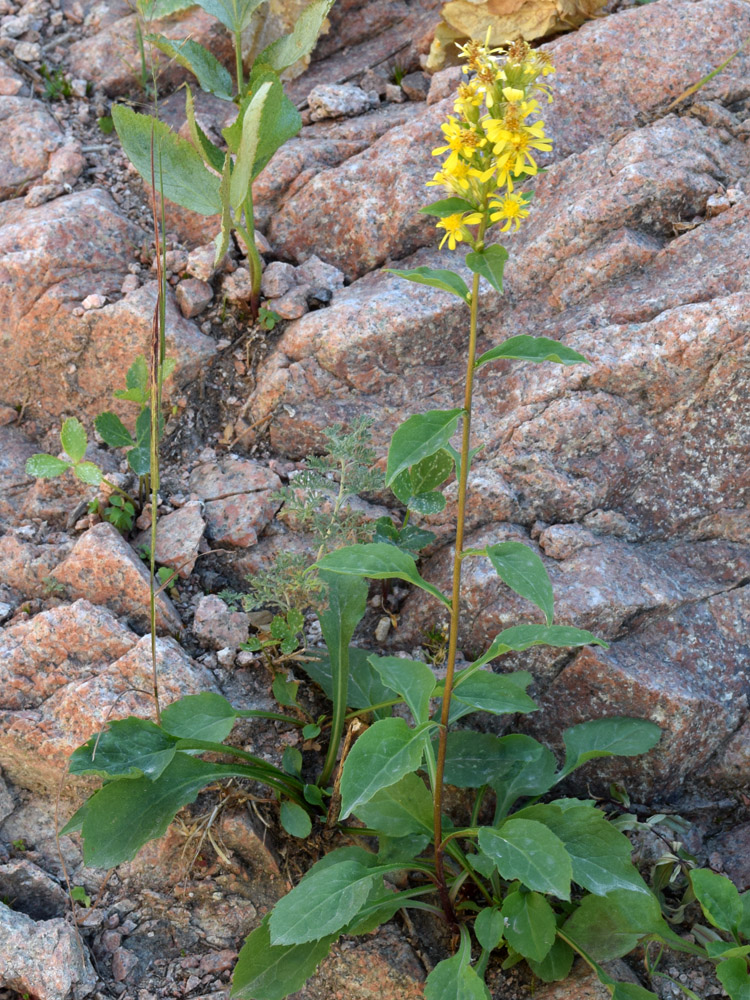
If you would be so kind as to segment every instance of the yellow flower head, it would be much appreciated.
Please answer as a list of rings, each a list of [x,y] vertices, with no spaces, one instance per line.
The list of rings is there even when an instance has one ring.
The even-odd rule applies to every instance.
[[[472,238],[465,226],[480,223],[483,216],[479,213],[457,213],[440,219],[437,223],[437,228],[446,230],[439,246],[441,249],[447,240],[450,249],[455,250],[457,243]]]
[[[450,150],[450,155],[443,166],[443,170],[453,171],[461,156],[467,159],[471,159],[475,151],[486,144],[486,138],[478,132],[470,125],[468,127],[451,116],[448,122],[440,126],[447,140],[447,144],[433,150],[431,155],[439,155]]]
[[[523,197],[515,194],[507,194],[498,201],[491,202],[489,207],[496,210],[490,214],[491,221],[496,222],[505,220],[505,224],[501,227],[501,231],[507,231],[513,226],[518,229],[522,220],[530,214]]]

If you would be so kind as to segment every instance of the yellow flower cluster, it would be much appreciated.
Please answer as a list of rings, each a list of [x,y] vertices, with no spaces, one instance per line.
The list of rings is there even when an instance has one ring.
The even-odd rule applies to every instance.
[[[543,79],[554,71],[546,52],[531,49],[524,41],[517,41],[504,48],[491,49],[488,42],[471,41],[459,47],[468,81],[460,84],[454,105],[455,114],[442,127],[446,143],[433,150],[433,155],[449,154],[428,185],[442,187],[465,202],[467,209],[440,219],[436,226],[445,232],[440,247],[447,241],[451,250],[461,241],[473,243],[474,238],[466,226],[482,225],[482,233],[491,223],[502,222],[502,231],[519,226],[528,213],[528,197],[514,191],[515,184],[539,171],[533,151],[550,151],[552,142],[545,134],[543,121],[539,120],[540,107],[535,95],[540,93],[552,100],[550,89]]]

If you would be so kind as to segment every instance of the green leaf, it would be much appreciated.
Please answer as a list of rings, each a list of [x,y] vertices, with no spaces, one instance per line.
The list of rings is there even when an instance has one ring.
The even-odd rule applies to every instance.
[[[559,837],[571,857],[574,882],[597,895],[605,895],[614,890],[620,889],[649,894],[650,890],[631,862],[632,846],[627,837],[615,829],[601,812],[588,807],[572,808],[558,814],[553,805],[542,807],[547,814],[541,820]]]
[[[141,14],[146,22],[166,17],[174,13],[189,9],[189,7],[194,6],[194,0],[137,0],[136,7],[137,11]]]
[[[353,709],[363,709],[390,699],[392,692],[383,685],[379,674],[369,662],[370,651],[354,647],[349,647],[349,677],[346,704]],[[298,664],[315,683],[319,684],[328,697],[333,700],[333,684],[329,657],[311,658]],[[376,718],[387,718],[391,713],[389,707],[374,713]]]
[[[149,365],[144,355],[138,355],[126,373],[126,385],[127,389],[139,389],[144,395],[144,402],[149,386]]]
[[[441,961],[429,974],[425,983],[424,996],[425,1000],[490,1000],[490,994],[484,982],[470,964],[471,954],[468,934],[463,933],[458,953],[452,957]]]
[[[333,5],[334,0],[314,0],[302,10],[298,17],[292,32],[278,39],[261,52],[256,61],[262,65],[268,65],[276,71],[281,72],[312,52],[328,13]]]
[[[432,833],[433,817],[433,807],[431,794],[419,776],[413,773],[408,773],[397,782],[375,793],[367,803],[360,804],[355,811],[357,817],[369,827],[376,829],[386,837],[402,838],[416,834]]]
[[[397,862],[409,864],[422,853],[432,838],[432,833],[424,832],[420,834],[411,834],[401,837],[389,837],[381,834],[378,839],[379,850],[378,859],[382,864]]]
[[[535,975],[545,982],[553,982],[565,979],[569,974],[574,960],[575,954],[568,944],[557,937],[546,957],[540,963],[532,959],[527,959],[528,964]]]
[[[221,174],[226,171],[231,174],[231,157],[227,157],[207,136],[198,123],[195,116],[194,99],[190,88],[186,83],[186,117],[189,133],[194,146],[200,153],[205,163]],[[220,187],[220,197],[222,192]],[[222,207],[224,203],[222,198]]]
[[[637,984],[622,982],[615,982],[612,994],[612,1000],[659,1000],[658,995]],[[750,996],[746,999],[750,1000]]]
[[[238,153],[230,183],[230,203],[235,212],[241,208],[248,194],[252,180],[253,168],[261,132],[261,121],[264,104],[270,94],[273,84],[270,80],[261,85],[254,93],[242,117],[242,130]]]
[[[533,603],[543,611],[548,625],[552,622],[554,611],[554,601],[552,587],[544,564],[539,556],[529,547],[519,542],[508,541],[486,547],[486,554],[501,580],[516,593]]]
[[[504,266],[508,258],[508,251],[500,245],[493,245],[482,250],[469,252],[466,257],[466,265],[472,272],[484,277],[497,292],[502,293],[503,289],[502,283]]]
[[[114,105],[112,115],[118,135],[128,158],[147,184],[152,184],[152,145],[155,184],[157,191],[161,189],[167,199],[202,215],[211,216],[221,213],[221,201],[219,193],[219,178],[207,170],[199,153],[187,140],[182,139],[161,122],[148,115],[141,114],[124,105]]]
[[[455,214],[476,211],[476,206],[465,200],[458,197],[451,197],[436,201],[419,209],[419,213],[442,218]]]
[[[537,645],[547,645],[559,648],[575,647],[592,644],[607,648],[608,644],[587,631],[567,626],[549,626],[529,624],[511,627],[498,634],[485,654],[471,664],[471,668],[475,669],[510,651],[523,651]]]
[[[312,829],[312,824],[311,819],[307,811],[297,804],[286,799],[281,805],[280,814],[280,818],[281,824],[285,831],[292,836],[303,839],[309,837]]]
[[[547,900],[536,892],[526,893],[518,891],[509,894],[504,901],[501,912],[504,923],[504,937],[512,947],[526,958],[539,962],[543,961],[551,949],[556,937],[556,924],[555,915]]]
[[[180,40],[172,40],[162,35],[146,35],[146,39],[153,45],[184,68],[192,72],[203,90],[229,101],[233,99],[233,82],[229,73],[213,54],[191,39]]]
[[[750,1000],[750,976],[746,962],[743,958],[735,957],[719,963],[716,969],[716,974],[718,978],[731,1000]]]
[[[345,762],[340,787],[342,799],[340,818],[344,819],[361,805],[368,802],[381,789],[394,784],[406,774],[417,770],[421,764],[431,723],[424,724],[412,730],[402,718],[388,718],[376,722],[356,741]]]
[[[461,683],[461,671],[457,676],[451,706],[450,720],[454,721],[471,711],[484,711],[498,715],[513,713],[528,713],[537,710],[537,704],[524,690],[533,679],[525,670],[509,674],[496,674],[481,670],[474,673]]]
[[[240,952],[233,974],[231,996],[237,1000],[281,1000],[301,989],[309,978],[313,975],[321,961],[327,956],[333,943],[338,935],[332,935],[315,942],[284,946],[271,946],[268,915],[258,928],[248,936]]]
[[[63,423],[60,435],[63,450],[67,453],[74,463],[80,463],[84,457],[87,446],[87,436],[84,428],[80,421],[76,418],[68,418]]]
[[[561,841],[544,825],[535,821],[511,818],[503,823],[500,829],[484,827],[479,830],[479,846],[493,860],[502,877],[510,880],[517,879],[530,889],[540,892],[553,894],[564,900],[570,900],[570,885],[572,878],[572,867],[571,860]]]
[[[474,930],[477,940],[483,949],[490,952],[495,949],[503,938],[504,922],[498,907],[487,907],[479,912],[474,923]]]
[[[570,365],[582,363],[591,364],[584,356],[552,339],[544,337],[534,337],[527,335],[519,335],[510,338],[481,355],[475,362],[475,368],[492,361],[500,359],[510,359],[537,362],[549,361],[565,365]]]
[[[407,507],[412,498],[433,491],[450,477],[455,463],[452,456],[447,450],[440,450],[426,457],[410,468],[402,471],[390,485],[396,497]]]
[[[458,297],[468,305],[470,301],[470,295],[468,287],[462,277],[449,269],[433,269],[425,266],[421,266],[415,269],[407,270],[401,270],[389,268],[384,269],[386,273],[391,273],[405,280],[437,288],[448,292]]]
[[[244,30],[250,23],[253,13],[265,0],[200,0],[199,4],[206,12],[215,17],[233,33]]]
[[[178,752],[159,777],[153,781],[146,777],[112,781],[105,785],[88,800],[82,826],[84,862],[89,866],[110,868],[133,859],[143,844],[164,834],[177,811],[194,800],[200,790],[207,785],[222,778],[248,773],[251,769],[209,763]]]
[[[350,670],[350,642],[355,630],[365,613],[368,589],[366,583],[360,579],[349,581],[333,574],[323,573],[322,578],[328,585],[328,608],[319,615],[321,628],[328,652],[328,663],[332,684],[326,692],[332,700],[341,702],[341,707],[348,705],[356,708],[365,707],[368,702],[364,705],[353,705],[349,699],[348,686]]]
[[[564,925],[565,934],[599,963],[624,956],[633,950],[644,935],[659,933],[663,925],[659,903],[653,895],[621,890],[616,890],[604,896],[590,895],[585,897]]]
[[[36,478],[53,478],[63,474],[71,467],[71,463],[48,454],[40,453],[31,456],[27,461],[25,467],[26,475]]]
[[[98,416],[94,422],[97,431],[106,444],[112,448],[132,447],[136,444],[130,433],[116,414],[107,410]]]
[[[462,409],[436,410],[411,416],[399,426],[392,436],[388,452],[386,476],[386,485],[391,485],[399,474],[411,467],[417,466],[422,460],[442,452],[455,432],[459,418],[463,413]],[[422,486],[422,491],[427,487]]]
[[[592,720],[566,729],[563,734],[566,751],[566,760],[560,779],[590,760],[601,757],[618,756],[636,756],[646,753],[657,744],[661,736],[661,730],[656,724],[647,720],[622,717],[614,717]]]
[[[113,721],[99,737],[94,736],[70,756],[69,773],[79,775],[98,775],[104,778],[135,778],[143,776],[153,780],[159,777],[175,756],[177,740],[148,720],[131,717],[122,720]]]
[[[428,665],[422,662],[396,657],[381,657],[374,655],[370,657],[370,663],[376,669],[386,686],[401,696],[408,706],[416,723],[428,722],[431,698],[436,683],[434,674]]]
[[[361,910],[375,881],[388,866],[374,867],[366,866],[355,860],[344,860],[324,867],[314,866],[297,886],[277,903],[272,912],[269,923],[272,945],[302,944],[342,930]]]
[[[350,576],[378,579],[398,578],[413,584],[433,595],[446,606],[450,605],[450,600],[434,586],[423,579],[418,572],[413,556],[387,543],[368,543],[345,547],[326,554],[315,564],[318,569]]]
[[[424,516],[439,513],[445,508],[446,504],[445,496],[440,491],[433,491],[415,495],[411,499],[409,506],[411,510]]]
[[[695,895],[708,921],[715,927],[733,934],[737,932],[743,917],[743,905],[737,888],[730,880],[707,869],[696,869],[689,874]]]
[[[169,705],[162,711],[161,720],[162,728],[176,737],[202,741],[221,742],[228,737],[234,725],[236,714],[230,703],[222,696],[213,692],[203,692],[196,695],[188,695]]]
[[[302,119],[296,107],[286,95],[278,78],[275,74],[268,71],[252,75],[251,83],[255,92],[265,82],[272,83],[271,90],[263,106],[258,141],[252,171],[252,181],[256,178],[269,162],[275,152],[289,139],[297,134],[302,126]]]
[[[149,474],[151,460],[150,447],[140,446],[130,450],[127,454],[128,464],[133,472],[140,477]]]
[[[300,681],[288,680],[284,674],[280,673],[275,676],[272,686],[272,692],[276,700],[281,706],[294,708],[298,707],[297,700],[297,693]]]
[[[97,486],[102,482],[103,474],[99,466],[92,462],[80,462],[73,467],[74,473],[79,480],[89,485]]]
[[[552,787],[555,782],[556,761],[551,751],[531,737],[521,734],[511,734],[501,738],[502,745],[499,755],[496,759],[498,775],[489,782],[496,793],[497,798],[495,822],[501,819],[520,796],[533,795],[542,795]]]
[[[741,893],[741,902],[743,909],[743,915],[741,921],[740,921],[739,932],[745,939],[750,939],[750,890]]]
[[[478,788],[489,783],[498,773],[498,759],[502,753],[502,739],[494,735],[466,730],[459,730],[447,733],[447,743],[445,773],[445,783],[458,788]]]

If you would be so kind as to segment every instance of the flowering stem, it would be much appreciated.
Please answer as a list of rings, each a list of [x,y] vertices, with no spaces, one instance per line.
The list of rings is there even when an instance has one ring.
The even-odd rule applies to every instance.
[[[435,855],[435,866],[438,889],[446,919],[451,926],[457,926],[457,917],[448,892],[443,863],[442,810],[443,786],[447,746],[448,723],[457,649],[460,611],[461,574],[467,486],[470,458],[470,439],[474,368],[476,352],[479,287],[479,275],[475,272],[472,286],[470,312],[469,344],[466,373],[461,455],[458,491],[458,506],[453,571],[450,626],[447,666],[442,703],[434,794],[434,811],[433,816]],[[477,251],[482,250],[486,221],[486,214],[480,226],[475,245]]]

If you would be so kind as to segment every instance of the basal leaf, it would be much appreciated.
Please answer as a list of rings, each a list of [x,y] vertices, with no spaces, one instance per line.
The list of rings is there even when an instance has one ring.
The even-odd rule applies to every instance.
[[[548,361],[566,365],[570,365],[582,363],[591,364],[584,356],[552,339],[543,337],[534,337],[527,335],[519,335],[508,339],[481,355],[475,362],[475,368],[492,361],[502,359],[508,359],[538,362]]]
[[[258,928],[249,935],[241,950],[233,973],[231,996],[237,1000],[281,1000],[301,989],[327,955],[338,935],[334,934],[317,941],[285,946],[271,946],[268,915]]]
[[[743,958],[735,957],[719,963],[716,970],[716,975],[731,1000],[750,1000],[750,974],[748,970],[747,963]]]
[[[413,556],[387,543],[369,543],[345,547],[326,554],[315,564],[318,569],[350,576],[378,579],[398,578],[413,584],[433,595],[444,605],[449,606],[450,600],[434,586],[423,579],[418,572]]]
[[[133,472],[140,477],[149,474],[151,460],[150,447],[140,446],[130,450],[127,454],[128,464]]]
[[[117,415],[110,411],[106,411],[98,416],[94,422],[97,431],[106,444],[112,448],[123,448],[135,446],[135,442],[130,433]]]
[[[494,862],[502,877],[509,880],[519,879],[527,888],[540,892],[553,894],[564,900],[570,900],[570,885],[572,878],[572,867],[571,860],[561,841],[544,825],[535,821],[511,818],[505,821],[499,829],[486,827],[481,828],[479,834],[479,846]]]
[[[696,869],[689,874],[695,895],[707,919],[713,926],[730,933],[737,933],[743,918],[743,905],[739,892],[732,881],[707,869]]]
[[[490,995],[486,985],[471,965],[471,952],[467,934],[463,934],[457,954],[438,963],[429,974],[425,983],[424,994],[425,1000],[490,1000]]]
[[[558,938],[553,944],[549,952],[540,963],[532,959],[527,959],[528,964],[536,976],[545,982],[553,982],[565,979],[569,974],[574,960],[575,954],[568,944]]]
[[[458,297],[468,305],[470,301],[470,295],[468,287],[462,277],[449,269],[433,269],[425,266],[421,266],[415,269],[407,270],[401,270],[389,268],[385,269],[386,273],[391,273],[405,280],[437,288],[448,292]]]
[[[624,982],[615,982],[613,986],[612,1000],[659,1000],[658,995],[637,984]],[[749,994],[747,1000],[750,1000]]]
[[[190,39],[173,40],[157,34],[145,36],[153,45],[184,68],[193,73],[202,89],[207,92],[229,101],[233,99],[233,84],[231,76],[225,67],[218,61],[214,55],[198,43]]]
[[[417,723],[425,722],[429,719],[430,699],[435,687],[435,676],[427,664],[417,661],[395,657],[382,657],[374,655],[369,658],[372,665],[380,675],[386,686],[403,697]]]
[[[388,454],[386,476],[386,485],[391,485],[399,474],[427,458],[443,451],[455,432],[459,417],[464,413],[462,409],[436,410],[411,416],[399,426],[392,436]],[[414,492],[422,492],[425,488],[423,484],[421,489]]]
[[[148,115],[141,114],[124,105],[114,105],[112,115],[118,135],[128,158],[147,184],[152,184],[152,142],[156,189],[161,189],[167,199],[203,215],[210,216],[221,213],[221,200],[219,194],[220,179],[206,168],[200,154],[191,144],[174,133],[163,123]]]
[[[63,449],[68,455],[74,463],[79,463],[84,457],[87,446],[87,437],[85,429],[79,420],[73,417],[65,420],[62,426],[60,437]]]
[[[393,693],[384,686],[379,674],[369,662],[370,651],[356,647],[349,647],[349,677],[346,703],[351,709],[364,709],[391,699]],[[314,682],[320,686],[329,698],[333,699],[333,685],[330,658],[325,656],[303,660],[299,665]],[[391,708],[383,708],[374,714],[376,719],[390,717]]]
[[[508,253],[503,246],[493,245],[482,250],[469,252],[466,257],[466,264],[472,272],[476,273],[485,278],[496,291],[502,294],[503,288],[502,284],[504,265],[508,258]]]
[[[587,631],[567,626],[550,626],[529,624],[511,627],[498,634],[485,654],[471,664],[471,668],[475,669],[510,651],[523,651],[537,645],[547,645],[559,648],[566,648],[594,644],[607,648],[608,644]]]
[[[162,728],[176,737],[202,741],[221,742],[228,737],[234,725],[236,714],[230,703],[222,696],[213,692],[203,692],[196,695],[188,695],[169,705],[162,711],[161,720]]]
[[[176,739],[148,720],[130,717],[125,719],[111,722],[106,730],[99,736],[94,736],[70,756],[69,773],[80,775],[97,775],[107,778],[134,778],[145,776],[153,781],[160,776],[175,756]]]
[[[504,924],[504,936],[508,943],[525,958],[540,962],[548,955],[556,938],[556,922],[554,912],[545,898],[536,892],[526,893],[517,891],[509,894],[504,901],[501,913]]]
[[[26,475],[37,478],[53,478],[63,474],[71,467],[71,463],[48,454],[38,453],[30,457],[27,461],[25,467]]]
[[[501,738],[502,745],[496,758],[497,768],[496,776],[489,781],[497,795],[495,822],[503,818],[518,798],[522,796],[538,796],[548,791],[555,784],[556,761],[551,751],[532,738],[523,734],[511,734]]]
[[[421,778],[413,773],[408,773],[395,783],[375,793],[368,802],[360,805],[355,810],[357,817],[369,827],[376,829],[387,837],[400,838],[417,834],[432,833],[433,815],[432,797]]]
[[[312,829],[312,824],[310,816],[307,811],[296,803],[286,800],[281,804],[280,815],[281,824],[285,831],[292,836],[303,839],[309,837]]]
[[[445,770],[445,783],[460,788],[478,788],[490,782],[498,774],[498,760],[502,758],[502,739],[494,735],[466,730],[458,730],[447,733],[447,748]],[[502,772],[503,766],[502,762],[499,768]]]
[[[446,507],[446,498],[440,491],[431,491],[424,493],[418,494],[412,497],[409,506],[411,510],[424,516],[439,513]]]
[[[533,603],[543,611],[548,625],[552,622],[554,611],[554,602],[552,586],[544,564],[539,556],[528,546],[512,540],[486,547],[486,554],[501,580],[516,593]]]
[[[417,770],[421,764],[431,723],[425,724],[412,730],[402,718],[388,718],[376,722],[356,741],[345,762],[340,786],[342,801],[340,818],[344,819],[361,805],[368,802],[380,790],[396,783],[406,774]]]
[[[598,757],[619,756],[636,756],[646,753],[657,744],[661,736],[661,730],[656,724],[647,720],[622,717],[612,717],[593,720],[566,729],[563,734],[566,751],[566,758],[564,767],[560,777],[566,776],[587,761]]]
[[[585,897],[564,925],[565,934],[599,963],[621,957],[633,950],[644,936],[653,933],[659,933],[663,924],[659,903],[653,895],[617,890],[603,896],[590,895]]]
[[[278,39],[261,52],[257,59],[257,64],[268,65],[277,72],[281,72],[312,52],[328,13],[333,5],[334,0],[313,0],[299,14],[292,32]]]
[[[493,951],[503,938],[504,924],[499,907],[486,907],[478,912],[474,925],[474,933],[481,947],[487,951]]]

